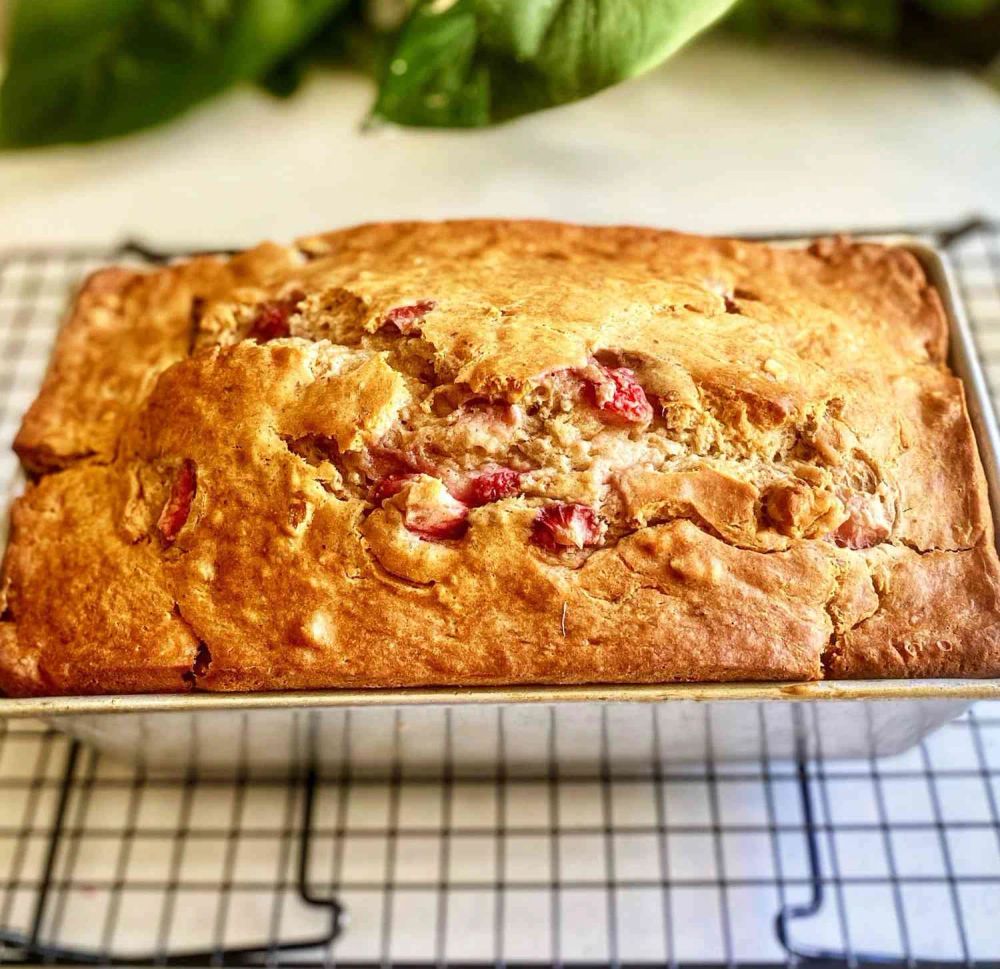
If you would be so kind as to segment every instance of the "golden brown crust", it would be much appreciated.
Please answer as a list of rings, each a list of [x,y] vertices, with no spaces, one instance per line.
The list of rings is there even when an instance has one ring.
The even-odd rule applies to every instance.
[[[114,488],[121,488],[108,467],[85,466],[45,477],[14,504],[11,541],[5,562],[6,609],[16,617],[17,644],[7,635],[0,646],[0,688],[13,695],[183,690],[199,644],[175,609],[174,602],[163,581],[161,561],[150,551],[107,539],[113,533]]]
[[[963,551],[916,553],[908,549],[888,548],[870,552],[872,572],[879,599],[878,609],[846,634],[829,656],[829,675],[833,677],[931,676],[938,677],[982,676],[984,671],[996,673],[996,658],[1000,649],[1000,620],[995,609],[1000,581],[994,549],[981,546]]]
[[[201,257],[154,273],[118,267],[99,270],[87,278],[76,297],[71,314],[62,329],[40,393],[25,416],[13,446],[27,469],[36,473],[50,472],[87,459],[110,460],[127,416],[143,398],[162,370],[190,354],[194,324],[191,316],[199,304],[241,286],[253,285],[266,275],[286,269],[291,255],[283,247],[264,245],[226,262],[213,257]]]
[[[634,682],[1000,674],[1000,583],[984,480],[960,384],[944,367],[948,331],[939,300],[912,254],[897,249],[826,239],[805,252],[641,229],[482,221],[369,225],[307,239],[290,248],[267,245],[227,261],[205,258],[151,273],[106,269],[87,283],[60,338],[43,391],[26,418],[16,446],[29,469],[46,475],[17,502],[4,573],[6,608],[0,627],[0,690],[22,694],[514,683]]]

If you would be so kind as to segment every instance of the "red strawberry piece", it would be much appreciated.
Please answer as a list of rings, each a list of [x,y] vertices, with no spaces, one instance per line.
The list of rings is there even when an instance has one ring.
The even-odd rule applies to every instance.
[[[454,506],[441,504],[429,506],[419,505],[408,507],[403,521],[407,529],[429,539],[452,539],[459,538],[467,532],[468,524],[467,520],[468,509],[457,501]]]
[[[468,506],[456,499],[438,482],[433,482],[437,489],[410,488],[405,499],[404,524],[406,528],[424,538],[433,539],[451,539],[461,537],[467,529]],[[386,475],[372,488],[371,499],[377,507],[422,477],[417,474]]]
[[[415,487],[407,495],[404,522],[407,529],[427,539],[452,539],[461,537],[468,528],[468,508],[464,503],[454,498],[442,487],[435,493],[427,489]]]
[[[834,534],[834,539],[837,545],[855,550],[870,548],[884,541],[889,536],[889,530],[886,526],[868,524],[853,515],[840,525]]]
[[[531,542],[556,553],[568,548],[582,548],[595,545],[601,540],[601,529],[599,521],[592,508],[581,504],[557,502],[541,508],[532,525]]]
[[[377,481],[371,491],[370,499],[375,506],[380,506],[384,501],[399,493],[407,482],[416,479],[417,474],[389,474]]]
[[[436,301],[424,299],[408,305],[399,306],[389,310],[382,318],[381,325],[392,325],[404,335],[409,335],[416,332],[416,323],[422,320],[424,316],[436,307]]]
[[[165,543],[171,544],[187,521],[196,491],[196,470],[194,462],[185,458],[174,479],[170,492],[157,521],[157,527]]]
[[[653,410],[633,371],[627,368],[614,369],[601,367],[602,379],[588,381],[590,396],[606,421],[618,424],[640,424],[647,423],[653,418]]]
[[[474,508],[515,495],[520,490],[522,473],[509,468],[497,468],[476,474],[469,478],[459,490],[458,498]]]
[[[833,535],[836,545],[856,550],[870,548],[881,543],[887,539],[890,533],[890,526],[881,503],[874,497],[864,498],[855,495],[848,503],[849,516],[836,530]]]
[[[287,298],[266,301],[260,304],[248,334],[248,338],[263,342],[290,336],[289,319],[296,311],[303,297],[302,294],[295,294]]]

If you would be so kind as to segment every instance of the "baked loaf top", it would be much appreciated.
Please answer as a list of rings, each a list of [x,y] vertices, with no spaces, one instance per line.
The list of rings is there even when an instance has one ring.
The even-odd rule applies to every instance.
[[[61,334],[49,373],[14,445],[35,480],[14,507],[0,627],[0,687],[11,695],[449,684],[625,682],[1000,674],[998,567],[982,471],[960,384],[945,366],[947,331],[940,301],[914,257],[901,249],[826,239],[803,251],[634,228],[587,228],[553,223],[480,221],[367,225],[222,259],[203,257],[153,272],[107,269],[88,279]]]

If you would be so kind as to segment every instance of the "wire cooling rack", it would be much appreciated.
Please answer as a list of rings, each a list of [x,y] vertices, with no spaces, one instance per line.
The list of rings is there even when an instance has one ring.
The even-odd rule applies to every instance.
[[[726,764],[713,756],[711,707],[704,707],[706,759],[697,765],[656,765],[640,778],[609,771],[590,781],[562,776],[555,756],[547,775],[533,780],[508,774],[499,758],[495,774],[474,781],[455,776],[445,751],[440,778],[412,779],[399,764],[383,781],[362,780],[346,765],[329,775],[297,750],[303,768],[282,781],[253,780],[245,769],[226,781],[190,772],[180,779],[111,760],[40,723],[0,722],[0,963],[86,963],[134,965],[530,965],[811,966],[954,965],[1000,966],[1000,704],[980,704],[902,756],[842,761],[823,756],[822,733],[813,755],[780,760],[763,749],[759,760]],[[113,258],[156,259],[161,256],[131,245],[118,253],[29,251],[0,255],[0,439],[9,441],[37,386],[69,288],[84,273]],[[934,235],[950,248],[990,382],[1000,387],[1000,231],[974,221]],[[17,483],[14,462],[4,458],[0,472],[10,491]],[[816,708],[795,706],[794,717],[809,718]]]

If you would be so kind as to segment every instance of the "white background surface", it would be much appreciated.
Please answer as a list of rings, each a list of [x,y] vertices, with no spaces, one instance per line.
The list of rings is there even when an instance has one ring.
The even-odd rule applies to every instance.
[[[655,73],[584,102],[487,131],[455,132],[400,130],[360,131],[373,90],[367,80],[349,75],[317,74],[292,102],[279,102],[248,88],[228,94],[169,126],[104,145],[0,155],[0,245],[114,241],[131,234],[162,245],[248,244],[375,218],[510,215],[647,223],[710,231],[874,226],[949,220],[973,213],[1000,216],[1000,96],[962,73],[914,68],[847,51],[814,47],[759,46],[713,37],[687,50]]]

